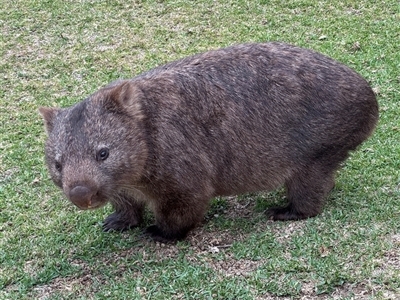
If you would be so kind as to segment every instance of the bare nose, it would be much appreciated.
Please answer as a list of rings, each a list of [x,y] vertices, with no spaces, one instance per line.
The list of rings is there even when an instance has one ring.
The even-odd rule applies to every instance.
[[[83,185],[77,185],[71,189],[69,193],[69,197],[70,201],[74,203],[77,206],[82,209],[87,209],[91,207],[92,196],[95,194],[95,191],[87,186]]]

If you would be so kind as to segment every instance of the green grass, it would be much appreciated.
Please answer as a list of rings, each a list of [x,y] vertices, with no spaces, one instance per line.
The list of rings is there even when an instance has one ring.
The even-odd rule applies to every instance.
[[[2,0],[0,13],[0,299],[272,299],[276,297],[318,299],[395,299],[400,297],[400,8],[400,1],[313,1],[309,0],[207,1],[88,1]],[[71,205],[50,180],[44,164],[43,144],[45,139],[42,121],[36,109],[41,106],[68,106],[81,100],[101,86],[119,78],[128,78],[157,65],[195,53],[241,42],[279,40],[320,51],[352,67],[365,77],[378,94],[381,116],[377,131],[346,163],[338,175],[337,184],[329,198],[324,212],[316,218],[298,222],[272,223],[264,218],[263,209],[282,201],[283,191],[242,196],[237,199],[215,199],[204,226],[195,230],[187,240],[174,245],[161,245],[146,241],[140,235],[140,229],[121,234],[101,232],[101,221],[112,210],[108,207],[97,211],[81,212]]]

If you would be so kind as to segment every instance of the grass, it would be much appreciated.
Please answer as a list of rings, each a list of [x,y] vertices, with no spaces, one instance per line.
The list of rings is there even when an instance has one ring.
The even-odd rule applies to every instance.
[[[274,299],[278,297],[312,299],[395,299],[400,297],[400,145],[399,140],[400,132],[400,4],[397,0],[379,1],[314,1],[308,0],[212,1],[208,0],[190,1],[87,1],[3,0],[0,9],[0,85],[0,299]],[[324,212],[316,218],[298,222],[273,223],[266,220],[262,210],[281,201],[284,194],[281,190],[267,194],[244,195],[233,199],[214,199],[204,227],[194,230],[187,240],[174,245],[160,245],[141,239],[139,229],[123,234],[101,232],[100,222],[110,211],[109,207],[93,212],[80,212],[68,202],[50,180],[43,161],[43,145],[45,136],[37,108],[41,106],[68,106],[81,100],[101,86],[118,78],[129,78],[152,67],[191,54],[240,42],[279,40],[320,51],[352,67],[366,78],[377,93],[380,106],[380,122],[376,132],[346,163],[338,175],[337,184],[329,198]]]

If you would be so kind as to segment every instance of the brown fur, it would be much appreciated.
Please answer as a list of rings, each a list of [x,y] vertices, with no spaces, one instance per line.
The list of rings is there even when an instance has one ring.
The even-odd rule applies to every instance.
[[[146,230],[155,240],[164,241],[184,238],[188,231],[203,218],[210,199],[218,195],[231,195],[264,190],[273,190],[284,184],[287,190],[288,207],[269,209],[269,216],[275,220],[301,219],[314,216],[321,212],[326,195],[334,185],[334,173],[352,150],[370,136],[378,120],[378,106],[373,92],[366,81],[351,69],[321,54],[282,43],[238,45],[189,57],[154,69],[130,80],[118,81],[101,89],[82,102],[66,109],[40,108],[48,133],[46,148],[46,160],[53,180],[73,203],[83,209],[99,207],[109,201],[116,211],[106,219],[104,225],[105,230],[122,230],[140,225],[145,204],[155,213],[156,224]]]

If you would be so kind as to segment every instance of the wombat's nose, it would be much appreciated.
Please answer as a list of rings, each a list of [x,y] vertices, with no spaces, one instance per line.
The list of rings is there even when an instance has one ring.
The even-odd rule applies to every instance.
[[[74,203],[77,206],[82,209],[87,209],[91,207],[91,201],[92,197],[95,193],[95,191],[86,186],[82,185],[77,185],[71,189],[69,193],[69,197],[70,201]]]

